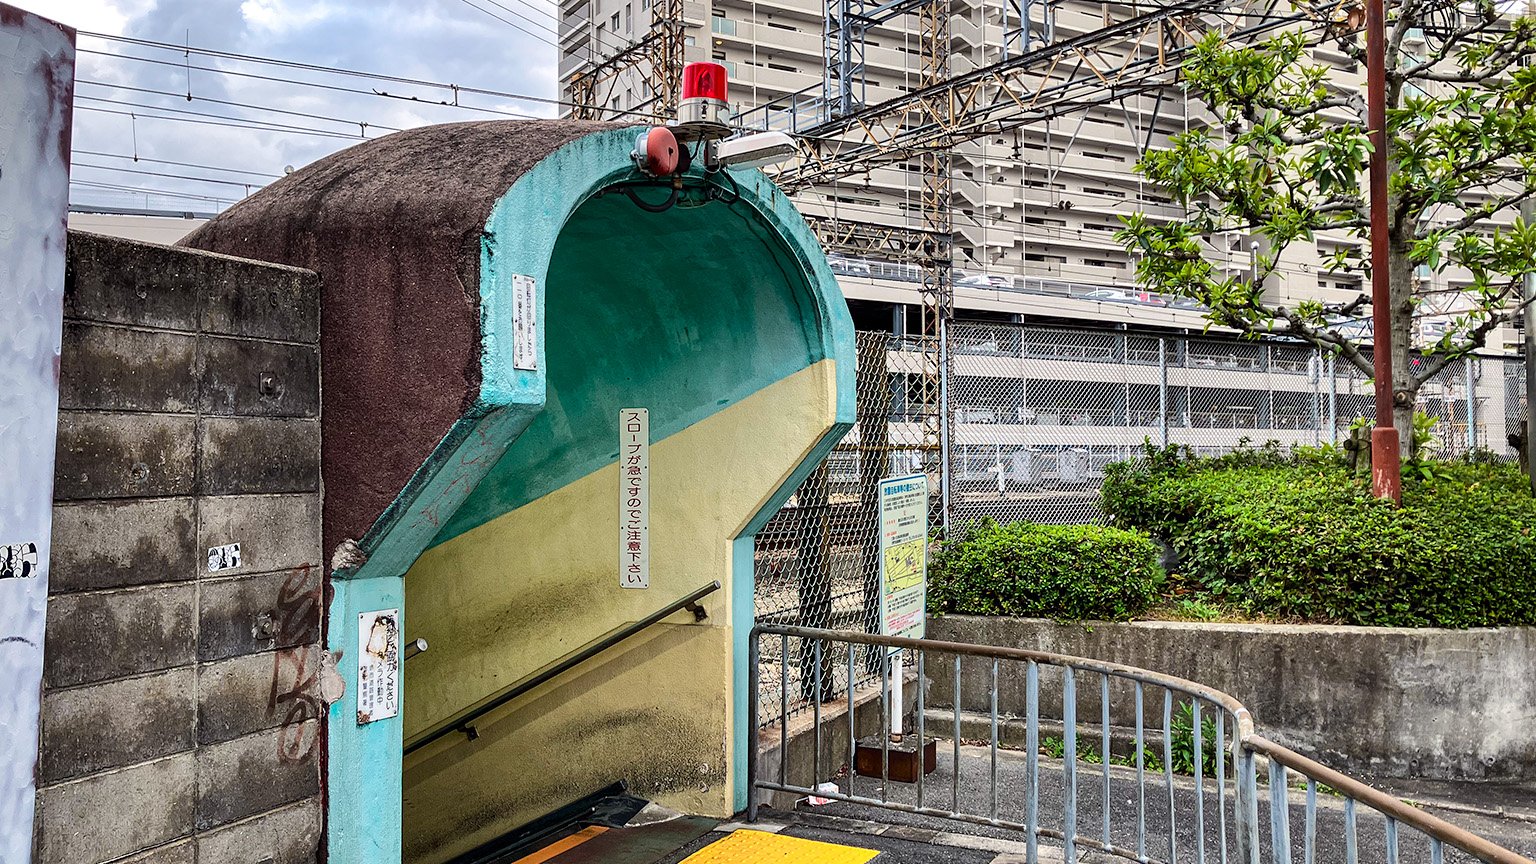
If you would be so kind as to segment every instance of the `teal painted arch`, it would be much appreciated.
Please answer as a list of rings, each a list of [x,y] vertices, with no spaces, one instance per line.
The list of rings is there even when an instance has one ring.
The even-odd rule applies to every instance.
[[[616,412],[621,407],[649,407],[653,440],[663,439],[785,377],[824,359],[839,360],[839,419],[851,422],[853,410],[852,326],[842,296],[813,235],[797,212],[760,171],[745,171],[709,178],[695,169],[688,182],[709,184],[733,200],[649,213],[613,190],[613,184],[637,177],[626,161],[634,134],[620,131],[581,138],[542,161],[497,202],[488,221],[482,257],[482,304],[486,351],[482,400],[489,404],[537,399],[538,381],[510,364],[511,284],[516,275],[532,276],[540,287],[543,408],[432,541],[438,544],[536,499],[617,459]],[[576,199],[558,199],[561,189],[586,188]],[[657,200],[666,190],[647,189],[638,193]],[[577,167],[592,166],[592,176],[582,177]]]
[[[480,249],[481,387],[478,400],[453,427],[366,536],[367,562],[337,578],[403,574],[424,550],[495,518],[616,457],[616,436],[607,434],[612,423],[597,409],[659,405],[652,413],[652,440],[664,438],[784,376],[822,359],[836,359],[838,422],[852,424],[854,413],[854,348],[852,320],[817,239],[788,200],[760,170],[732,171],[729,182],[739,199],[650,215],[611,190],[617,183],[641,179],[629,158],[636,130],[615,129],[578,138],[553,152],[524,174],[498,199],[487,220]],[[611,398],[572,403],[576,382],[568,381],[549,405],[552,371],[557,385],[578,371],[617,373],[615,357],[596,357],[611,346],[592,342],[590,356],[571,362],[580,334],[564,333],[585,316],[645,312],[647,302],[652,316],[635,318],[625,330],[642,355],[648,346],[672,349],[669,359],[681,361],[677,339],[689,335],[664,332],[668,323],[690,322],[714,355],[689,369],[705,377],[677,392],[675,378],[651,375],[624,393],[625,406]],[[538,286],[538,369],[514,368],[513,276],[530,276]],[[774,290],[785,307],[765,314],[744,300],[762,301]],[[574,294],[577,284],[607,286],[607,296]],[[551,303],[555,313],[556,355],[550,356]],[[660,303],[673,303],[670,322],[660,319]],[[646,292],[629,298],[613,295],[614,288]],[[620,374],[608,381],[583,381],[587,387],[615,385]],[[590,331],[612,338],[618,328],[610,326]],[[514,441],[529,459],[506,452]],[[638,268],[651,272],[651,279],[634,279]],[[562,262],[585,274],[561,273]],[[721,393],[706,400],[711,380]],[[694,168],[689,180],[699,182],[705,173]]]
[[[689,184],[711,182],[735,190],[736,200],[649,214],[612,190],[615,184],[640,178],[629,158],[636,129],[614,129],[581,137],[555,150],[516,180],[497,201],[485,225],[480,252],[481,392],[369,533],[368,559],[355,569],[337,570],[328,647],[345,657],[356,650],[355,615],[370,604],[403,604],[403,576],[424,550],[515,509],[617,458],[617,408],[651,407],[653,441],[660,440],[819,360],[835,360],[837,402],[834,427],[746,527],[735,545],[734,728],[739,802],[748,734],[745,715],[746,645],[751,618],[750,538],[854,420],[854,343],[851,317],[817,241],[798,213],[766,176],[753,169],[707,180],[701,170],[690,171]],[[331,861],[399,861],[401,718],[356,726],[356,664],[342,660],[347,695],[331,707],[329,816]],[[513,277],[532,276],[537,286],[538,369],[514,368]]]

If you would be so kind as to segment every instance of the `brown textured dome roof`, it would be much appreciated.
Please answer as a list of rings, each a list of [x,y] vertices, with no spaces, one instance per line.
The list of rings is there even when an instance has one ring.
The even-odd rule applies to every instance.
[[[449,123],[399,132],[335,153],[275,182],[222,213],[182,241],[184,246],[316,270],[322,276],[323,473],[326,486],[324,530],[327,555],[345,538],[358,539],[391,502],[458,417],[476,399],[479,389],[479,248],[481,231],[495,203],[522,175],[555,150],[579,137],[627,125],[584,121],[514,121]],[[380,434],[391,435],[391,447],[375,446]]]

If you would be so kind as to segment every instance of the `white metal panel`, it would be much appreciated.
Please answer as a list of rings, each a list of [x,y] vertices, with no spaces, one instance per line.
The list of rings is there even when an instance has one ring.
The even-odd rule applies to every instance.
[[[0,3],[0,309],[6,310],[0,320],[0,546],[10,565],[0,567],[0,817],[0,862],[26,862],[31,853],[51,521],[66,234],[70,116],[75,57],[73,32],[37,16]]]

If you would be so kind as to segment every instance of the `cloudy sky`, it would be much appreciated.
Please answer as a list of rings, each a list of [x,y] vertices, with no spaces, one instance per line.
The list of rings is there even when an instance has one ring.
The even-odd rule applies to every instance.
[[[219,209],[247,193],[244,183],[259,184],[359,140],[426,123],[495,118],[500,115],[373,95],[375,89],[434,101],[455,99],[453,91],[191,53],[101,38],[92,33],[490,90],[551,100],[557,95],[554,0],[9,0],[14,4],[79,29],[72,203],[200,212]],[[526,116],[553,116],[559,108],[547,102],[460,93],[458,103]],[[292,82],[309,82],[364,92],[317,88]]]

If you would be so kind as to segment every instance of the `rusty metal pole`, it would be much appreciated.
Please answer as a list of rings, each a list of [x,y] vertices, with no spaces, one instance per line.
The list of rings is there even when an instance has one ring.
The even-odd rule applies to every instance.
[[[1536,397],[1536,274],[1527,274],[1524,278],[1523,290],[1526,303],[1523,313],[1523,348],[1525,367],[1525,383],[1526,409],[1523,429],[1526,467],[1530,481],[1532,494],[1536,496],[1536,433]],[[1522,216],[1528,224],[1536,222],[1536,205],[1528,200],[1522,206]]]
[[[1372,487],[1374,496],[1401,503],[1400,438],[1393,419],[1394,397],[1391,352],[1391,299],[1389,266],[1388,137],[1386,125],[1386,32],[1384,0],[1366,0],[1368,73],[1367,86],[1368,127],[1373,147],[1369,169],[1372,279],[1374,385],[1377,421],[1371,435]]]

